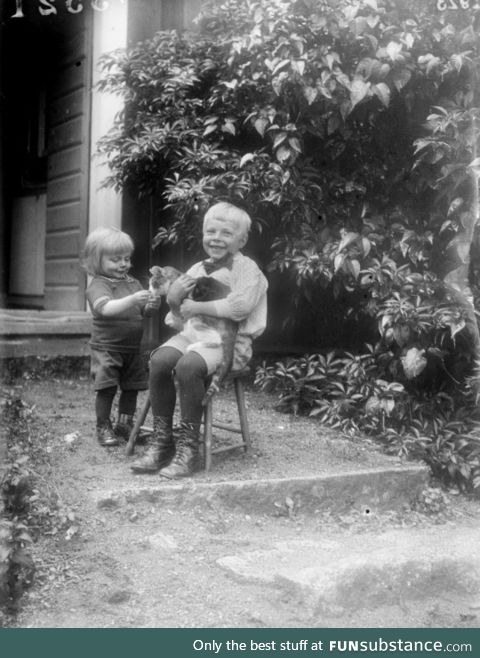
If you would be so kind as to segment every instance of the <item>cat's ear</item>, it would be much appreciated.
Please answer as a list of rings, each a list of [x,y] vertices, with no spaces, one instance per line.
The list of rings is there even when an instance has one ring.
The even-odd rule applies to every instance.
[[[153,276],[157,276],[155,275],[161,274],[162,268],[161,268],[158,266],[153,266],[149,269],[149,273]]]
[[[165,266],[162,270],[162,271],[166,277],[172,281],[173,281],[181,275],[181,272],[175,268],[170,266]]]

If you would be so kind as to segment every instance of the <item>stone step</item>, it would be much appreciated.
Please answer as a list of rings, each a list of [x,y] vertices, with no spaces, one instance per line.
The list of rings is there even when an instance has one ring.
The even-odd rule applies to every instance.
[[[385,606],[405,606],[407,602],[421,601],[443,596],[454,598],[459,595],[475,610],[480,609],[480,529],[465,527],[460,529],[447,526],[431,526],[426,528],[390,530],[381,534],[364,534],[329,536],[315,539],[280,542],[272,549],[241,552],[218,559],[217,563],[236,579],[280,587],[310,618],[321,617],[339,618],[348,613]]]
[[[152,502],[175,507],[184,505],[193,506],[218,505],[252,514],[307,513],[323,512],[344,513],[353,510],[359,510],[367,514],[400,509],[410,506],[428,482],[428,469],[420,465],[407,465],[399,467],[369,469],[325,475],[291,478],[239,480],[208,482],[195,481],[195,477],[179,482],[162,481],[158,476],[140,476],[138,485],[125,484],[121,490],[94,490],[92,494],[98,507],[105,508],[117,508],[126,504]]]

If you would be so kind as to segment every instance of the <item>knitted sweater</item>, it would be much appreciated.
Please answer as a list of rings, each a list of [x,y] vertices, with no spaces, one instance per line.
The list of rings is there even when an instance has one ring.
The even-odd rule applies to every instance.
[[[126,310],[120,314],[113,317],[106,317],[101,315],[100,311],[108,301],[122,298],[143,289],[139,281],[132,277],[128,276],[124,279],[113,279],[97,274],[91,281],[86,291],[86,296],[93,315],[93,324],[90,344],[92,348],[107,351],[113,351],[127,353],[139,353],[143,330],[143,318],[141,306],[137,305]]]

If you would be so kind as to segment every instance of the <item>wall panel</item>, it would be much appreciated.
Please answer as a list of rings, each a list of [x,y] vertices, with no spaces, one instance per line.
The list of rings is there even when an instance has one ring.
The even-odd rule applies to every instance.
[[[47,99],[47,138],[48,166],[45,255],[45,308],[55,310],[84,310],[85,275],[79,265],[79,256],[87,230],[88,172],[90,151],[91,25],[91,12],[83,12],[70,18],[56,47],[54,68],[50,77]]]

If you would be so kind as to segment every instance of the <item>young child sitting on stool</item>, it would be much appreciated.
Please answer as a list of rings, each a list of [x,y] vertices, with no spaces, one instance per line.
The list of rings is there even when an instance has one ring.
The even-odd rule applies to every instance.
[[[206,315],[229,318],[239,323],[235,344],[233,370],[243,369],[250,359],[252,352],[252,340],[264,331],[266,324],[267,303],[266,294],[268,282],[254,261],[239,251],[247,242],[251,221],[250,216],[243,210],[227,202],[219,202],[211,207],[205,215],[203,225],[203,248],[209,258],[193,265],[187,272],[172,283],[167,296],[170,311],[165,322],[180,331],[151,354],[149,386],[153,420],[153,432],[150,445],[145,455],[130,465],[135,473],[154,473],[159,471],[162,477],[173,479],[189,476],[195,470],[199,449],[199,436],[203,410],[202,401],[205,394],[207,377],[215,371],[222,357],[221,347],[195,346],[195,351],[188,349],[190,342],[188,335],[182,332],[183,322],[196,315]],[[230,287],[231,291],[224,299],[207,302],[197,302],[187,298],[195,285],[196,277],[212,276]],[[172,421],[176,400],[175,376],[178,384],[181,422],[175,444],[172,435]]]

